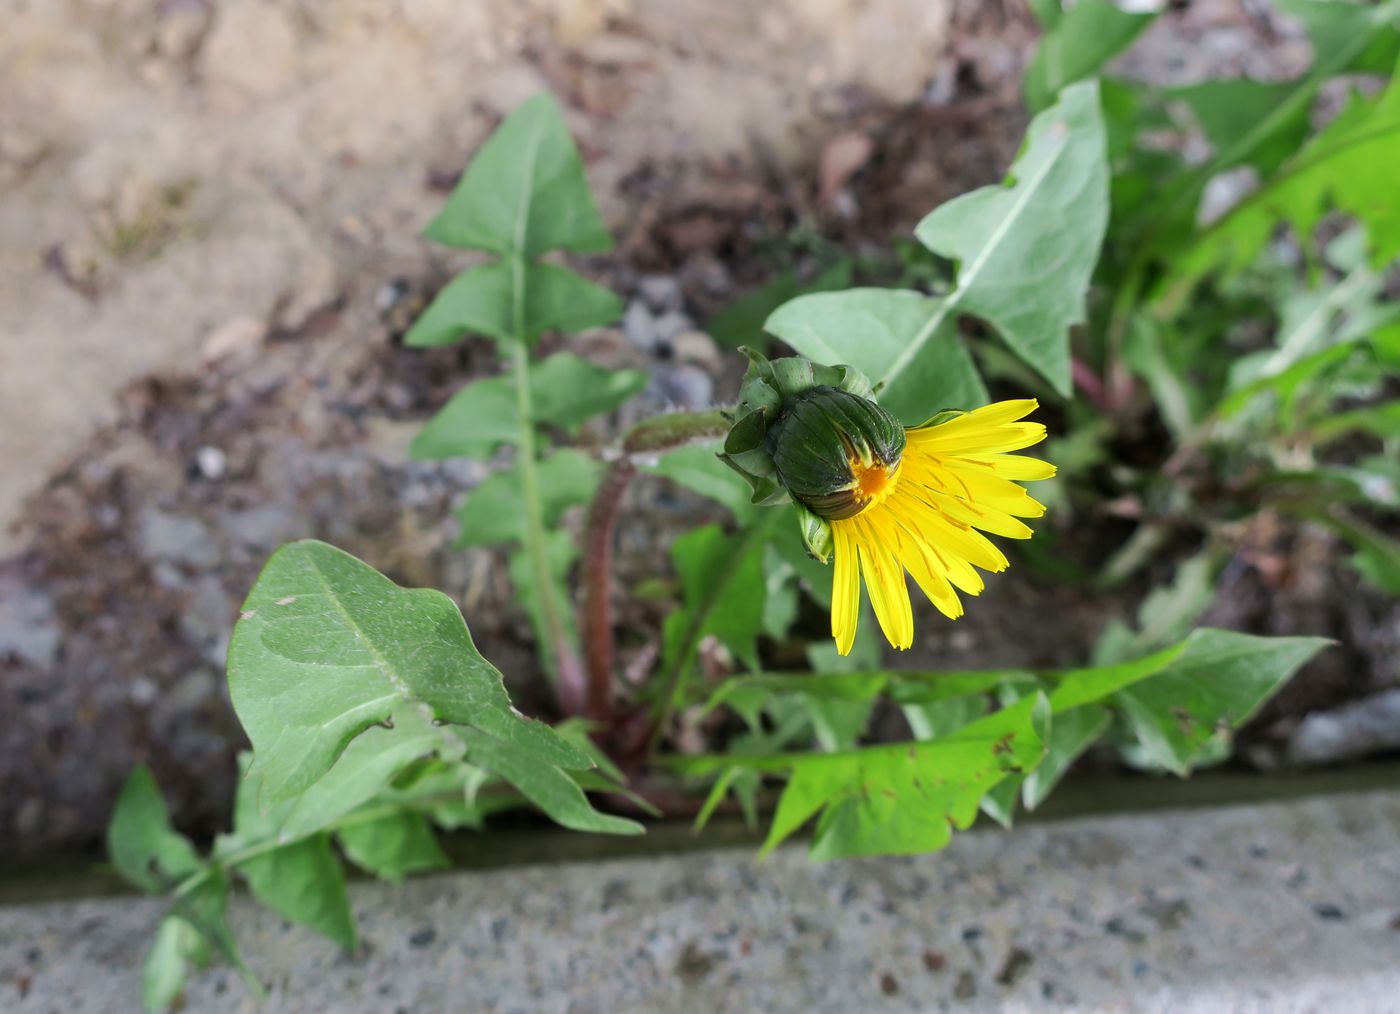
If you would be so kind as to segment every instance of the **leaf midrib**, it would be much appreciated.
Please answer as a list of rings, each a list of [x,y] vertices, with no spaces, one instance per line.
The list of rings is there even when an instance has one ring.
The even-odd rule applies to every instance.
[[[393,692],[390,696],[376,700],[390,702],[399,699],[419,709],[432,727],[437,727],[437,717],[432,706],[414,693],[406,681],[390,663],[367,634],[361,624],[354,620],[337,595],[333,592],[328,577],[322,569],[320,561],[313,556],[310,561],[311,568],[322,588],[357,639],[364,645]],[[454,736],[445,727],[438,730],[440,743],[450,750],[454,745]],[[344,719],[345,715],[357,710],[363,710],[370,705],[366,702],[358,707],[342,713],[321,726],[323,730]]]

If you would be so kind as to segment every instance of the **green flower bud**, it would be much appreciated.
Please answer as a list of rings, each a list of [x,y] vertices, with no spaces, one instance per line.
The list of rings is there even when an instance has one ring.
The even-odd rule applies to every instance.
[[[823,564],[827,563],[833,546],[833,536],[831,526],[829,522],[817,516],[800,505],[796,507],[802,540],[807,553],[814,559]]]
[[[879,495],[896,475],[905,444],[905,429],[895,418],[871,400],[833,387],[817,386],[800,393],[766,431],[766,441],[779,482],[793,498],[821,519],[840,520],[857,515]]]
[[[751,484],[754,504],[775,505],[793,499],[810,511],[813,522],[852,516],[895,474],[903,447],[903,427],[874,403],[871,381],[851,366],[826,366],[798,356],[771,360],[756,350],[742,348],[751,363],[742,384],[732,426],[720,457]],[[830,532],[804,524],[804,542],[819,559],[829,552]]]

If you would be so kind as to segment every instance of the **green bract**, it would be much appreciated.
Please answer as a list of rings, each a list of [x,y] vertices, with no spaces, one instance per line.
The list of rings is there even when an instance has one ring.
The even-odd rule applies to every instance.
[[[768,439],[778,479],[795,499],[824,520],[839,520],[859,514],[865,503],[859,495],[855,465],[893,469],[898,463],[904,448],[905,436],[903,427],[873,401],[830,387],[816,387],[798,396],[769,429]]]
[[[861,508],[852,462],[893,468],[899,461],[905,442],[903,425],[874,401],[872,384],[860,371],[845,365],[825,366],[797,356],[771,360],[751,348],[742,348],[750,361],[735,411],[735,420],[720,457],[751,484],[754,504],[773,505],[791,500],[796,505],[804,544],[811,555],[824,563],[830,551],[831,535],[828,522],[854,516]]]

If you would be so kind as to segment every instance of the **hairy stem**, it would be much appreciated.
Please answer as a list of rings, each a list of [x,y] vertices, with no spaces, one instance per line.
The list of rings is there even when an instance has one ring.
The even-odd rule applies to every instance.
[[[733,423],[727,409],[716,408],[702,411],[670,413],[649,418],[634,425],[622,440],[622,450],[628,454],[654,453],[676,448],[697,441],[725,436]]]
[[[608,721],[615,660],[615,646],[610,592],[613,542],[622,499],[637,469],[630,455],[660,452],[696,441],[724,436],[731,422],[723,409],[661,415],[639,422],[622,438],[622,456],[610,465],[590,505],[584,539],[583,581],[584,587],[580,627],[583,632],[587,681],[585,708],[587,716],[602,723]]]
[[[584,559],[584,590],[581,628],[583,632],[587,683],[586,715],[595,721],[606,722],[610,708],[611,685],[615,659],[610,583],[614,534],[622,497],[637,469],[631,460],[624,457],[613,462],[609,467],[590,506],[585,534]]]

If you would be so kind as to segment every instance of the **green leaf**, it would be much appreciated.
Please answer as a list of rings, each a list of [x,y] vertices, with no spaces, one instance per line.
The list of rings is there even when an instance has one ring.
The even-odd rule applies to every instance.
[[[1322,519],[1349,541],[1355,551],[1350,563],[1361,575],[1377,587],[1390,594],[1400,596],[1400,542],[1365,522],[1338,511]]]
[[[1395,399],[1374,405],[1330,415],[1319,421],[1312,429],[1312,436],[1320,442],[1329,441],[1358,430],[1368,432],[1383,439],[1400,438],[1400,399]]]
[[[944,739],[921,743],[892,744],[843,753],[803,755],[765,761],[790,764],[793,774],[781,797],[763,851],[769,851],[821,811],[811,854],[814,859],[921,853],[940,849],[948,843],[953,828],[966,829],[974,821],[981,798],[1005,777],[1034,768],[1045,751],[1036,709],[1041,698],[1031,697],[966,726]],[[752,766],[753,760],[737,756],[731,760]]]
[[[644,471],[669,479],[694,492],[714,500],[726,507],[739,519],[751,517],[757,509],[750,503],[750,489],[743,479],[717,456],[720,444],[695,444],[666,451],[654,463],[641,465]]]
[[[622,305],[616,294],[559,265],[530,263],[516,272],[509,263],[498,261],[469,268],[446,285],[406,334],[403,342],[410,347],[432,347],[452,344],[472,334],[506,342],[515,340],[515,299],[521,299],[523,339],[530,343],[547,331],[575,332],[612,323],[621,315]],[[523,287],[520,293],[516,292],[517,283]]]
[[[1185,102],[1199,121],[1207,139],[1218,152],[1228,151],[1237,140],[1279,108],[1288,109],[1288,116],[1280,121],[1276,128],[1249,150],[1240,153],[1240,161],[1266,173],[1272,172],[1300,148],[1310,128],[1307,105],[1298,104],[1288,105],[1286,100],[1297,86],[1295,82],[1263,82],[1242,78],[1201,81],[1200,83],[1167,89],[1166,96]]]
[[[1395,202],[1392,167],[1400,161],[1400,80],[1393,80],[1385,92],[1371,100],[1354,97],[1341,114],[1265,183],[1204,232],[1176,263],[1172,285],[1183,288],[1213,268],[1236,269],[1255,260],[1268,242],[1277,223],[1289,223],[1300,238],[1307,239],[1329,211],[1340,211],[1365,223],[1370,245],[1370,263],[1379,268],[1400,255],[1400,202]]]
[[[454,544],[458,549],[481,545],[516,544],[523,539],[525,531],[520,480],[517,466],[513,464],[504,469],[493,472],[471,489],[462,505],[454,512],[462,530]]]
[[[531,370],[530,383],[535,421],[556,425],[571,433],[590,417],[614,410],[644,388],[649,378],[645,371],[628,369],[612,370],[601,367],[571,353],[559,352],[534,365]]]
[[[1007,669],[957,672],[890,670],[803,674],[764,673],[727,679],[710,695],[707,710],[723,705],[751,714],[779,695],[801,695],[811,700],[869,701],[884,693],[903,708],[919,740],[939,736],[962,724],[955,719],[971,710],[967,700],[984,700],[987,695],[1009,686],[1035,687],[1040,678],[1030,670]],[[1198,632],[1180,643],[1133,660],[1044,674],[1054,684],[1047,701],[1055,714],[1106,700],[1120,690],[1164,672],[1205,632]]]
[[[806,698],[805,703],[817,741],[821,749],[830,752],[853,749],[864,734],[875,702],[871,700],[853,700]]]
[[[756,639],[762,630],[767,587],[762,573],[763,547],[761,540],[725,535],[718,525],[708,525],[676,538],[672,545],[672,559],[681,580],[684,606],[666,619],[663,634],[663,668],[686,664],[681,655],[702,636],[713,634],[750,668],[757,668]]]
[[[478,335],[504,342],[513,340],[512,293],[511,269],[507,264],[497,261],[473,267],[461,273],[441,290],[404,336],[404,344],[411,347],[429,347],[453,344],[470,335]]]
[[[511,706],[499,672],[477,652],[456,604],[438,591],[402,589],[361,561],[324,543],[308,540],[287,545],[272,556],[246,600],[230,644],[228,680],[234,707],[254,747],[253,771],[262,778],[261,803],[266,806],[302,793],[327,773],[351,741],[407,704],[441,721],[478,729],[532,751],[544,761],[566,767],[589,768],[590,760],[544,725],[521,717]],[[440,750],[460,750],[455,737],[443,729]]]
[[[713,814],[730,790],[736,780],[747,773],[742,767],[732,767],[724,770],[714,782],[695,818],[693,831],[698,834],[708,823]]]
[[[276,829],[281,836],[288,838],[301,837],[324,829],[378,795],[393,779],[412,763],[435,752],[442,744],[442,735],[411,708],[401,707],[392,716],[393,728],[373,726],[350,742],[328,773],[292,801],[281,815]]]
[[[1400,370],[1400,319],[1392,323],[1376,329],[1370,338],[1378,360],[1390,370]]]
[[[1061,0],[1028,0],[1028,5],[1036,19],[1040,22],[1043,29],[1047,31],[1051,30],[1063,20],[1065,13]]]
[[[527,752],[488,736],[477,734],[468,736],[468,757],[471,762],[509,782],[531,801],[562,826],[579,831],[615,834],[642,834],[644,829],[635,821],[600,813],[593,808],[576,782],[554,766],[539,761]]]
[[[456,543],[458,547],[520,542],[524,536],[525,521],[521,505],[523,496],[517,467],[492,473],[470,492],[466,501],[455,513],[463,529]],[[588,500],[596,488],[601,469],[597,461],[584,452],[566,448],[556,451],[538,463],[538,471],[543,519],[546,525],[555,525],[567,508]]]
[[[724,705],[744,713],[753,713],[780,695],[800,695],[810,700],[869,701],[883,693],[902,706],[929,706],[988,694],[1009,683],[1035,681],[1035,674],[1025,670],[995,670],[960,672],[937,672],[894,670],[867,670],[842,673],[825,672],[784,674],[768,673],[729,678],[716,689],[706,704],[707,710]]]
[[[987,792],[980,803],[979,809],[1007,830],[1013,827],[1016,801],[1022,785],[1022,776],[1012,774],[1008,776]]]
[[[905,704],[900,708],[916,740],[933,740],[946,736],[986,714],[989,704],[986,694],[979,693],[974,695],[954,697],[941,700],[910,703]]]
[[[427,228],[425,236],[448,245],[531,257],[556,249],[593,253],[611,248],[611,240],[590,194],[580,157],[556,102],[544,93],[524,102],[501,124],[475,156],[441,213]]]
[[[1156,17],[1156,13],[1132,13],[1122,10],[1110,0],[1080,0],[1050,23],[1046,22],[1046,31],[1025,73],[1024,85],[1027,104],[1032,111],[1039,111],[1048,106],[1065,86],[1095,74],[1111,59],[1129,46]]]
[[[1355,553],[1350,562],[1355,569],[1372,584],[1389,594],[1400,596],[1400,543],[1379,533],[1375,533],[1364,542],[1354,541]]]
[[[1053,712],[1057,714],[1105,699],[1116,692],[1138,682],[1163,672],[1185,653],[1191,643],[1190,639],[1179,644],[1131,661],[1070,671],[1058,678],[1056,687],[1049,697]]]
[[[739,298],[707,321],[706,332],[720,345],[734,349],[742,345],[760,346],[766,319],[784,303],[806,293],[823,292],[846,288],[851,284],[852,262],[844,257],[818,273],[808,281],[803,281],[794,270],[786,270],[770,281]]]
[[[485,458],[503,444],[517,444],[521,433],[514,381],[508,376],[477,380],[456,393],[415,438],[409,455],[416,460],[434,460],[458,457]],[[560,352],[531,367],[529,382],[536,423],[556,424],[572,434],[590,417],[615,409],[647,385],[647,373],[636,370],[607,370],[570,353]]]
[[[1104,131],[1095,82],[1066,87],[1058,104],[1034,118],[1022,154],[1012,167],[1010,186],[989,186],[944,204],[921,222],[915,234],[932,251],[960,262],[957,288],[942,300],[915,293],[868,289],[804,296],[784,305],[767,320],[767,329],[818,362],[851,364],[883,387],[880,402],[907,423],[918,423],[939,408],[971,408],[986,401],[986,393],[956,335],[957,313],[974,313],[995,329],[1018,355],[1066,395],[1070,390],[1068,329],[1083,320],[1085,295],[1107,221],[1108,183]]]
[[[956,333],[955,319],[949,315],[948,300],[931,297],[913,291],[861,288],[802,296],[783,305],[767,321],[764,327],[804,356],[828,365],[849,364],[875,381],[888,384],[878,398],[884,406],[907,423],[918,423],[941,408],[970,409],[984,404],[989,397],[968,353]]]
[[[1262,391],[1274,391],[1285,409],[1304,386],[1325,376],[1363,345],[1375,322],[1386,320],[1386,304],[1377,303],[1384,285],[1381,276],[1363,264],[1364,235],[1353,229],[1328,246],[1330,255],[1348,274],[1335,284],[1316,290],[1288,291],[1280,299],[1280,324],[1273,347],[1237,359],[1230,368],[1227,395],[1217,409],[1225,417],[1239,413]]]
[[[509,377],[493,377],[472,382],[456,393],[429,421],[415,438],[408,451],[413,460],[437,460],[461,457],[479,459],[487,457],[503,444],[514,444],[519,440],[520,429],[514,385]]]
[[[1030,125],[1022,152],[1010,170],[1010,186],[987,186],[943,204],[920,223],[915,236],[937,254],[959,261],[958,287],[944,304],[944,316],[954,309],[979,316],[997,330],[1013,350],[1065,395],[1070,393],[1068,329],[1085,320],[1085,298],[1108,218],[1108,170],[1097,83],[1089,80],[1064,88],[1056,105],[1037,115]],[[904,405],[917,397],[917,386],[927,377],[906,368],[919,357],[920,347],[913,344],[894,365],[886,397]],[[926,338],[937,331],[936,325],[920,333]]]
[[[1188,638],[1184,648],[1166,669],[1113,695],[1114,704],[1121,709],[1148,762],[1184,776],[1202,753],[1244,723],[1296,670],[1331,642],[1317,637],[1260,637],[1221,630],[1201,629]]]
[[[1302,22],[1313,45],[1315,65],[1321,65],[1327,76],[1343,73],[1388,73],[1395,62],[1400,38],[1394,27],[1400,15],[1400,6],[1392,2],[1369,4],[1323,0],[1274,0],[1279,12],[1298,18]]]
[[[349,825],[339,830],[338,839],[347,856],[361,868],[391,882],[399,882],[408,874],[450,867],[450,861],[440,848],[426,819],[419,813],[401,812],[374,820]]]
[[[188,966],[191,962],[203,964],[199,959],[204,953],[204,942],[196,929],[187,920],[175,915],[167,915],[161,922],[144,962],[142,972],[143,1003],[147,1011],[156,1012],[165,1010],[173,1005],[184,988]]]
[[[1039,806],[1082,754],[1107,731],[1111,723],[1111,715],[1107,709],[1095,704],[1073,708],[1055,715],[1051,728],[1045,756],[1038,767],[1027,775],[1021,785],[1021,799],[1027,810],[1033,810]]]
[[[164,799],[149,769],[142,765],[134,768],[121,789],[107,833],[108,855],[119,873],[134,885],[149,893],[162,893],[174,882],[197,872],[203,864],[189,841],[174,830]]]
[[[1210,551],[1204,551],[1180,564],[1172,581],[1151,591],[1138,609],[1139,632],[1135,635],[1132,647],[1135,653],[1182,640],[1188,636],[1194,624],[1210,606],[1215,597],[1215,562]]]
[[[346,889],[344,874],[325,834],[316,834],[246,860],[237,869],[246,878],[255,897],[285,918],[321,932],[345,950],[353,950],[356,945],[355,924]]]
[[[189,946],[187,954],[192,955],[198,964],[207,963],[206,942],[238,970],[255,994],[261,995],[262,987],[244,964],[226,920],[227,899],[230,887],[228,876],[219,867],[210,867],[204,872],[203,877],[192,889],[176,897],[171,914],[186,921],[197,933],[199,941],[186,941]]]
[[[796,571],[771,544],[764,548],[763,566],[766,589],[762,629],[769,637],[780,640],[786,637],[797,617],[799,608],[799,596],[796,584]]]

